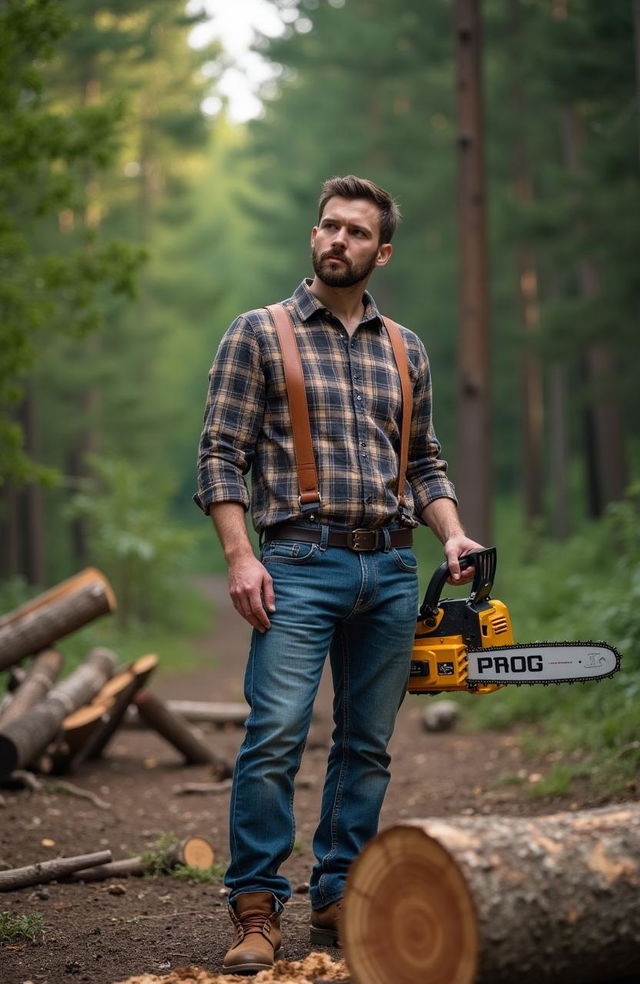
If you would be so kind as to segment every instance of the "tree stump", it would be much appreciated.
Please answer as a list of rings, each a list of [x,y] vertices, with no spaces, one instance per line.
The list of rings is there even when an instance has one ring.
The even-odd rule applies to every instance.
[[[96,569],[88,568],[0,619],[0,670],[7,668],[26,656],[40,651],[96,618],[115,610],[116,604],[114,593],[106,578]]]
[[[392,827],[372,839],[352,866],[347,881],[341,934],[345,957],[355,984],[530,984],[595,984],[634,975],[640,964],[640,804],[632,803],[603,809],[530,818],[457,817],[446,820],[416,820]]]

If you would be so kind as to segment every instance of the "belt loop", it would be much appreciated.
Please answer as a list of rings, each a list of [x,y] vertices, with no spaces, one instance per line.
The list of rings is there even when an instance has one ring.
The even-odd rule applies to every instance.
[[[319,549],[322,551],[326,550],[328,543],[329,530],[329,526],[325,524],[321,524],[320,528],[321,532],[321,536],[319,545]]]
[[[383,548],[384,552],[389,552],[391,545],[390,533],[387,527],[383,527],[382,530],[384,541],[384,546]]]

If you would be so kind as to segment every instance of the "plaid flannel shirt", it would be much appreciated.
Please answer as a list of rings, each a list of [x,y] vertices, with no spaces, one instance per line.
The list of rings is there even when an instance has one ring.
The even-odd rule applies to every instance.
[[[405,497],[408,514],[399,518],[397,491],[402,401],[400,380],[390,341],[372,297],[365,292],[363,320],[350,338],[339,320],[324,307],[303,281],[284,305],[291,314],[303,364],[314,449],[322,499],[319,520],[339,528],[375,527],[400,521],[415,526],[424,507],[438,497],[456,499],[432,424],[430,367],[424,345],[414,333],[402,327],[413,388],[413,407]],[[251,509],[254,527],[260,531],[279,522],[300,520],[296,466],[283,366],[276,331],[265,308],[239,315],[224,335],[209,374],[209,389],[199,450],[197,504],[207,514],[212,503],[237,502]],[[251,496],[244,476],[251,472]]]

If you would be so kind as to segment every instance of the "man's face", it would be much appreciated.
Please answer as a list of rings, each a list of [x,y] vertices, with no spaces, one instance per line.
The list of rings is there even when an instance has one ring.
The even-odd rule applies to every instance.
[[[379,244],[380,230],[380,219],[378,207],[368,199],[347,199],[335,196],[327,202],[318,226],[312,230],[312,261],[315,274],[326,285],[332,287],[350,287],[362,281],[366,281],[375,267],[384,265],[390,257],[392,249],[391,244]]]

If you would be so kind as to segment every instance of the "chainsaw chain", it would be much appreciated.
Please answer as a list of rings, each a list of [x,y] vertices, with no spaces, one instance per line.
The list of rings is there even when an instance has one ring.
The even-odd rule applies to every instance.
[[[486,684],[499,684],[503,686],[551,686],[564,683],[597,682],[610,678],[620,669],[622,656],[614,646],[604,642],[586,641],[545,642],[533,641],[526,643],[514,643],[510,645],[486,647],[467,647],[467,652],[480,653],[496,653],[518,649],[529,649],[536,646],[547,648],[566,647],[566,646],[588,648],[594,646],[599,646],[607,649],[615,655],[616,665],[612,670],[604,674],[596,676],[574,677],[566,679],[520,681],[500,679],[488,679],[483,677],[482,681],[468,680],[472,686],[480,686]]]

